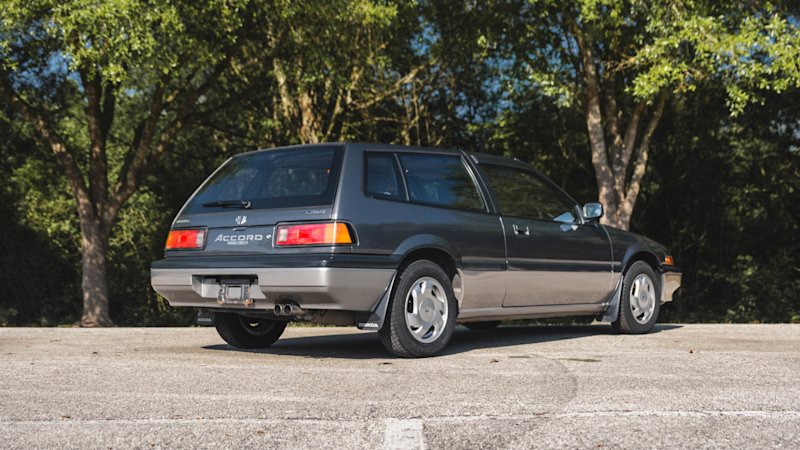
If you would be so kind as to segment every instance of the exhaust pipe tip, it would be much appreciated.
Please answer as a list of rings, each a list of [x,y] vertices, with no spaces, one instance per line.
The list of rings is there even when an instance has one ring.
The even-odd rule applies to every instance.
[[[276,316],[297,316],[305,314],[305,310],[298,306],[294,304],[290,303],[280,303],[275,305],[273,311]]]

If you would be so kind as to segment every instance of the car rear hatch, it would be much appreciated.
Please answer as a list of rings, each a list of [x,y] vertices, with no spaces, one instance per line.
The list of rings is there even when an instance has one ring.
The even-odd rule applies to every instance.
[[[205,181],[184,206],[173,223],[172,230],[203,230],[205,234],[202,244],[193,249],[167,250],[167,257],[240,255],[277,253],[283,250],[274,245],[275,226],[279,223],[329,221],[333,218],[333,204],[337,188],[344,148],[342,144],[302,146],[252,152],[235,156],[226,162]]]

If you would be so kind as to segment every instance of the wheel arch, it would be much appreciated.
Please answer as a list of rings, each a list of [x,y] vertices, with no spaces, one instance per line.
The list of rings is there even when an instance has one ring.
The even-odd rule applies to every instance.
[[[421,259],[428,259],[440,265],[451,278],[459,272],[459,266],[460,254],[455,246],[445,239],[439,236],[430,234],[420,234],[410,237],[397,246],[394,252],[395,255],[402,255],[398,268],[398,272],[407,265],[414,261]]]
[[[458,254],[452,246],[446,241],[440,237],[427,235],[420,235],[410,239],[402,244],[398,249],[405,249],[402,252],[403,256],[398,266],[398,274],[410,264],[416,261],[423,260],[429,260],[440,266],[445,272],[450,280],[459,308],[460,308],[463,298],[463,278],[459,261],[460,261]]]
[[[659,262],[657,256],[652,252],[643,248],[638,248],[630,253],[624,265],[622,273],[624,275],[636,261],[642,261],[650,265],[654,272],[658,273],[659,267]]]
[[[417,248],[407,253],[403,258],[399,266],[398,271],[412,263],[419,260],[429,260],[442,267],[451,279],[457,274],[458,269],[455,257],[449,252],[440,247],[423,247]]]
[[[656,276],[653,282],[655,283],[657,291],[657,295],[660,299],[662,289],[663,289],[661,277],[659,276],[660,270],[660,265],[659,260],[656,254],[646,248],[641,247],[631,252],[629,257],[626,260],[621,276],[623,279],[632,265],[639,261],[644,262],[650,266]]]

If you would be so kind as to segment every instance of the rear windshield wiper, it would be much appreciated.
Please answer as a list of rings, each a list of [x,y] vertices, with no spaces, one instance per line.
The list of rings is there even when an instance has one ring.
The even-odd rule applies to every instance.
[[[220,207],[224,208],[235,207],[247,209],[251,209],[251,202],[247,201],[239,200],[223,200],[219,201],[215,201],[201,204],[204,207]]]

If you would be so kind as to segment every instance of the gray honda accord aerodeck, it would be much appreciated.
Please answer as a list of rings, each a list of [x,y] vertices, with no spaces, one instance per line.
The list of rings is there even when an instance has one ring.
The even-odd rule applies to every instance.
[[[622,333],[646,333],[654,327],[662,303],[671,301],[682,275],[663,246],[642,236],[601,225],[602,205],[593,202],[580,207],[570,196],[536,170],[517,160],[456,150],[371,144],[337,143],[276,148],[240,154],[227,160],[196,190],[175,218],[167,239],[165,258],[151,264],[151,286],[174,306],[200,308],[197,320],[214,325],[225,342],[239,348],[264,348],[276,342],[289,320],[352,326],[377,332],[388,351],[402,357],[434,356],[448,344],[457,322],[475,330],[495,327],[501,320],[586,315],[611,323]]]

